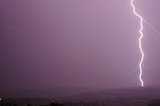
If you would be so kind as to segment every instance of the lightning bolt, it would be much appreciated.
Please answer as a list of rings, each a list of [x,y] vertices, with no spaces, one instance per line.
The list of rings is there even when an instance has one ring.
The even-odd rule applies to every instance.
[[[144,35],[143,32],[144,25],[143,27],[143,21],[144,21],[142,16],[136,12],[136,9],[134,3],[135,0],[131,0],[131,2],[130,3],[133,10],[133,14],[139,18],[140,22],[139,24],[140,24],[139,34],[140,34],[139,40],[138,44],[139,42],[139,47],[141,55],[140,61],[139,64],[139,72],[140,70],[139,76],[139,80],[142,87],[144,86],[144,81],[143,83],[142,76],[143,72],[142,65],[144,58],[144,53],[142,47],[142,39]]]

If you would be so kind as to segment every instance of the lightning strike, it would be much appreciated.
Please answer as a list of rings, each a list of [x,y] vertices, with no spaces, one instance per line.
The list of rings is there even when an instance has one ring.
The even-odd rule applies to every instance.
[[[130,4],[131,2],[131,6],[133,10],[133,14],[139,18],[140,22],[139,24],[140,24],[139,34],[140,34],[139,40],[138,44],[139,42],[139,47],[141,55],[140,61],[139,64],[139,72],[140,70],[139,77],[140,83],[143,88],[144,85],[144,81],[143,83],[142,77],[143,71],[142,66],[144,58],[144,53],[142,47],[142,39],[144,35],[143,33],[143,29],[144,25],[143,27],[143,21],[144,21],[142,16],[137,13],[136,10],[135,6],[133,2],[135,1],[133,0],[131,0]]]

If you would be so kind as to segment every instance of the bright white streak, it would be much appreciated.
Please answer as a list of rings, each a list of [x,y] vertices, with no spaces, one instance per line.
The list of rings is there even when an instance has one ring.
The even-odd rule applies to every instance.
[[[140,35],[139,40],[139,47],[141,54],[141,58],[139,64],[139,71],[140,69],[139,78],[142,88],[144,85],[144,83],[142,79],[143,70],[142,69],[142,65],[144,57],[144,53],[142,47],[142,42],[141,44],[142,40],[143,36],[144,36],[143,31],[143,17],[136,12],[136,9],[134,3],[133,5],[134,0],[131,0],[131,7],[132,5],[134,15],[138,17],[140,21],[140,27],[139,31]]]

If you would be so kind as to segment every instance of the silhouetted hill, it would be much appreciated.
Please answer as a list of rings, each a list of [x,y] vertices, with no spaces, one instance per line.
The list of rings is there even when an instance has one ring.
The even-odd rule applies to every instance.
[[[160,87],[135,87],[133,88],[123,88],[117,89],[103,90],[95,92],[92,92],[82,93],[76,96],[71,97],[66,100],[68,102],[72,101],[73,102],[106,102],[113,101],[120,102],[125,101],[123,102],[130,101],[128,102],[139,101],[146,101],[159,100],[160,98]]]
[[[126,88],[112,89],[108,89],[104,90],[96,88],[85,88],[67,87],[56,87],[51,89],[35,90],[29,90],[14,92],[8,92],[8,94],[3,93],[5,96],[1,94],[0,94],[2,97],[7,97],[2,99],[1,103],[6,104],[10,103],[11,104],[32,104],[32,106],[37,106],[37,104],[47,104],[44,106],[50,106],[49,104],[53,101],[52,105],[61,106],[103,106],[101,105],[108,106],[160,106],[160,87],[138,87]],[[7,98],[9,97],[13,97],[11,98]]]
[[[38,97],[39,99],[39,97],[48,98],[57,98],[68,97],[74,95],[80,94],[81,93],[93,91],[97,91],[101,89],[99,88],[93,88],[77,87],[53,87],[55,88],[42,89],[26,90],[12,91],[0,92],[0,96],[2,97],[11,98],[34,98]]]

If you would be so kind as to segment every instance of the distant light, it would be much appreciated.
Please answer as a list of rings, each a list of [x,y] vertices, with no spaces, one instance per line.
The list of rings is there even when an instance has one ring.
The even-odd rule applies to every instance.
[[[0,102],[2,99],[3,98],[0,98]]]

